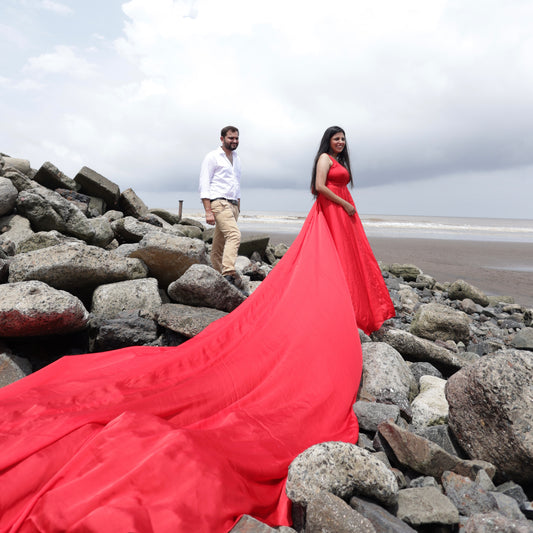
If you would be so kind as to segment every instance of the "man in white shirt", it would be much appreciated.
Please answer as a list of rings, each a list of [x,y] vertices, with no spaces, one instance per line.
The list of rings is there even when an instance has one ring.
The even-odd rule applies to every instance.
[[[211,261],[214,268],[220,272],[231,283],[241,289],[242,281],[235,271],[235,263],[238,253],[241,234],[237,224],[240,208],[240,188],[241,166],[239,156],[235,151],[239,143],[239,130],[233,126],[226,126],[221,131],[221,146],[207,154],[202,163],[199,181],[199,192],[205,211],[206,224],[215,225],[211,255]]]

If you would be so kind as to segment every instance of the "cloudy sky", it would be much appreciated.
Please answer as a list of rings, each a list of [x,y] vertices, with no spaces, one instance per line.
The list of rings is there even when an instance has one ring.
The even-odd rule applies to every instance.
[[[339,0],[330,4],[321,0],[130,0],[2,0],[0,7],[0,152],[29,160],[35,169],[48,160],[72,178],[82,166],[88,166],[125,188],[132,187],[150,207],[174,208],[182,198],[186,208],[197,208],[197,175],[204,154],[219,145],[219,129],[226,124],[238,125],[241,136],[239,151],[243,164],[243,210],[306,212],[311,204],[308,186],[311,163],[323,132],[329,125],[340,125],[346,130],[356,181],[354,196],[361,214],[393,214],[533,218],[533,2],[525,0]]]

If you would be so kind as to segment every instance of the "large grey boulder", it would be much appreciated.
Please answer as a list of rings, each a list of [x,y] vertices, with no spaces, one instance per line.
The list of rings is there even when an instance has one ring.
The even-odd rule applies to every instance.
[[[389,421],[379,423],[378,430],[380,437],[386,441],[387,445],[394,455],[390,459],[410,468],[414,471],[426,476],[431,476],[439,479],[445,471],[449,470],[464,475],[474,477],[481,467],[494,474],[494,467],[486,462],[475,462],[461,459],[449,453],[435,443],[408,430],[404,429]]]
[[[477,513],[484,513],[489,512],[498,508],[496,498],[489,492],[485,490],[478,484],[467,477],[456,474],[452,472],[444,472],[442,478],[442,483],[446,494],[453,502],[462,516],[470,516]]]
[[[192,239],[158,231],[152,231],[144,236],[140,241],[136,249],[128,255],[133,258],[139,258],[148,266],[151,276],[156,278],[162,288],[166,288],[186,272],[193,264],[208,264],[205,243],[198,239]]]
[[[103,284],[147,277],[148,270],[145,264],[138,259],[124,258],[94,246],[76,243],[67,243],[18,255],[13,258],[10,266],[9,283],[32,280],[39,280],[59,289],[71,290],[93,288]]]
[[[445,424],[448,418],[448,406],[445,395],[445,390],[446,380],[437,377],[425,375],[420,378],[420,392],[414,399],[411,404],[412,412],[412,424],[416,431],[419,428]]]
[[[34,180],[41,185],[53,190],[59,188],[75,191],[79,189],[79,185],[65,174],[62,172],[54,165],[50,162],[45,162],[39,169],[35,175]]]
[[[79,299],[67,292],[55,289],[40,281],[26,281],[28,282],[11,283],[0,285],[0,337],[15,337],[60,334],[78,331],[86,327],[89,315],[82,303]]]
[[[44,231],[35,233],[31,232],[31,236],[27,237],[19,243],[16,249],[18,253],[25,253],[44,248],[46,248],[60,244],[77,242],[82,245],[86,243],[73,237],[66,236],[55,230],[46,232]]]
[[[533,533],[533,525],[531,521],[515,520],[509,518],[496,511],[492,511],[488,513],[478,513],[469,517],[463,529],[464,533]]]
[[[157,317],[158,324],[188,338],[195,336],[213,322],[227,315],[226,312],[215,309],[204,307],[195,307],[186,305],[169,303],[171,304],[163,304],[160,308]]]
[[[207,265],[193,264],[180,278],[170,284],[167,291],[169,296],[173,301],[187,305],[202,307],[209,307],[223,311],[230,312],[243,302],[247,298],[241,291],[224,279],[220,273]]]
[[[186,236],[183,233],[173,226],[162,227],[143,221],[131,216],[127,216],[111,222],[112,229],[121,241],[129,243],[136,243],[142,240],[147,235],[151,233],[159,233],[182,237]]]
[[[411,324],[410,332],[415,335],[430,340],[439,340],[443,341],[452,340],[456,342],[463,342],[467,344],[470,337],[470,319],[464,312],[455,310],[445,305],[436,303],[429,303],[421,306],[417,312]]]
[[[31,228],[30,221],[22,216],[16,214],[3,217],[0,218],[0,227],[4,230],[0,235],[0,246],[5,247],[12,248],[13,253],[19,253],[19,246],[28,239],[34,236],[34,232]]]
[[[45,231],[56,230],[62,233],[78,238],[92,244],[95,232],[88,219],[77,206],[60,195],[43,187],[20,192],[17,201],[17,209],[20,214],[30,220],[32,227],[35,231]]]
[[[434,342],[427,339],[421,338],[407,331],[389,327],[382,327],[371,335],[372,339],[376,341],[380,341],[388,344],[397,350],[406,360],[411,361],[428,362],[445,372],[450,374],[470,364],[479,358],[470,353],[457,353],[438,345]]]
[[[440,524],[449,525],[453,525],[459,523],[459,512],[450,499],[446,496],[436,487],[422,487],[418,488],[408,488],[399,491],[398,502],[397,517],[403,521],[416,527],[433,525],[431,526],[435,527]]]
[[[451,284],[448,289],[448,297],[453,300],[462,300],[469,299],[478,304],[484,307],[488,306],[490,301],[486,294],[478,288],[460,279]]]
[[[343,499],[347,499],[354,495],[365,496],[386,504],[391,505],[396,502],[398,490],[397,482],[393,473],[384,463],[372,456],[368,451],[364,450],[353,444],[342,442],[325,442],[310,447],[295,458],[289,466],[286,488],[286,492],[291,501],[305,506],[322,491],[330,492]]]
[[[31,367],[28,363],[25,368],[22,363],[23,359],[12,355],[11,351],[7,349],[1,342],[0,345],[0,388],[10,384],[18,380],[23,378],[31,372]]]
[[[108,319],[115,318],[124,311],[141,310],[146,314],[155,315],[163,303],[158,289],[157,280],[153,278],[139,279],[129,280],[101,285],[94,290],[91,307],[91,312],[94,316]]]
[[[133,311],[125,311],[118,314],[115,318],[109,319],[104,319],[97,317],[91,318],[90,325],[93,331],[92,338],[92,351],[104,351],[118,349],[129,346],[150,345],[156,344],[158,336],[158,330],[156,322],[153,319],[143,316],[139,310]]]
[[[31,169],[30,161],[25,159],[12,157],[8,156],[0,156],[0,169],[3,165],[3,173],[7,172],[10,169],[14,169],[23,174],[28,175]]]
[[[120,189],[118,185],[88,167],[84,166],[77,174],[73,180],[80,185],[80,191],[87,195],[102,198],[106,203],[109,209],[117,205],[120,195]]]
[[[26,190],[34,188],[39,186],[35,181],[25,174],[13,168],[7,168],[3,173],[3,177],[9,179],[18,191]]]
[[[264,256],[266,248],[271,237],[264,235],[258,236],[243,236],[241,240],[238,252],[239,255],[250,257],[254,252],[258,252],[262,256]]]
[[[377,342],[373,343],[363,343],[362,347],[363,353],[363,370],[360,388],[357,399],[397,405],[403,411],[410,414],[410,403],[418,391],[417,383],[407,364],[395,349],[385,343]]]
[[[130,188],[129,188],[122,192],[119,198],[119,206],[121,211],[127,216],[132,216],[136,218],[140,218],[149,214],[149,209],[139,196]]]
[[[511,343],[512,346],[518,349],[527,350],[533,351],[533,327],[527,327],[518,331],[512,340]]]
[[[373,433],[376,432],[380,423],[386,420],[391,420],[396,423],[400,420],[400,409],[397,405],[365,401],[356,401],[353,407],[354,413],[356,414],[360,430]]]
[[[14,185],[13,185],[12,181],[4,177],[0,177],[0,217],[11,213],[15,207],[16,201],[18,195],[18,191]]]
[[[92,244],[105,248],[107,246],[112,242],[115,237],[115,234],[112,228],[111,224],[108,219],[102,216],[94,218],[89,218],[88,220],[94,231],[94,235],[92,239]]]
[[[369,500],[356,497],[352,497],[349,502],[350,506],[370,521],[373,525],[377,533],[416,533],[416,531],[407,524],[389,512],[384,508]]]
[[[531,422],[531,413],[533,413],[533,396],[530,391],[533,380],[533,359],[530,352],[515,350],[484,357],[474,364],[462,369],[449,378],[446,387],[446,395],[449,406],[449,425],[461,445],[469,456],[485,460],[494,464],[500,473],[517,482],[530,482],[533,477],[533,426]]]
[[[415,265],[411,264],[405,264],[393,263],[388,266],[387,270],[392,274],[397,277],[401,277],[406,281],[416,281],[417,277],[422,274],[422,270]]]
[[[279,533],[278,529],[272,528],[266,524],[263,523],[248,515],[243,515],[235,525],[228,533]],[[291,531],[295,531],[293,529],[287,528]]]
[[[376,533],[376,530],[370,521],[355,510],[339,497],[329,492],[324,491],[317,494],[307,505],[305,533],[310,533]]]

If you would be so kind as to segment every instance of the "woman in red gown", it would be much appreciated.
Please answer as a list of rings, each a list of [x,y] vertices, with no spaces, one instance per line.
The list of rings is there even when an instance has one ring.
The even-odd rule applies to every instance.
[[[333,157],[325,183],[336,198],[322,189],[324,157],[319,155],[316,184],[318,198],[294,244],[258,289],[237,309],[179,347],[132,347],[109,352],[65,357],[39,371],[0,390],[0,532],[122,532],[126,533],[227,532],[244,513],[273,526],[290,524],[290,502],[284,493],[287,470],[292,459],[313,444],[332,440],[356,442],[359,428],[352,409],[361,376],[362,358],[358,327],[369,331],[394,314],[388,294],[355,212],[339,200],[353,205],[346,187],[348,180],[335,170],[340,154],[332,143],[328,149]]]

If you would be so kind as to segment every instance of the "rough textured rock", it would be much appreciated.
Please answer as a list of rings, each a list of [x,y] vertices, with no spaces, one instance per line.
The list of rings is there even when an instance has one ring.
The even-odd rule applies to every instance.
[[[58,194],[42,187],[20,192],[17,201],[17,209],[20,214],[30,220],[33,229],[37,231],[45,231],[56,230],[60,232],[80,239],[89,243],[93,243],[94,230],[88,219],[77,206],[62,197]]]
[[[352,497],[349,502],[351,507],[353,508],[370,521],[374,527],[377,533],[415,533],[415,530],[407,524],[380,506],[373,502],[356,497]]]
[[[0,217],[1,217],[12,212],[15,206],[17,197],[19,192],[10,180],[4,177],[0,177]]]
[[[77,174],[73,180],[80,185],[80,191],[88,195],[102,198],[106,203],[108,207],[113,207],[117,205],[120,194],[120,190],[119,186],[103,176],[88,167],[84,166]]]
[[[459,371],[448,380],[446,387],[446,395],[449,405],[449,424],[461,445],[469,455],[493,463],[497,468],[499,473],[518,482],[530,482],[533,477],[533,427],[531,423],[531,414],[533,410],[533,397],[529,391],[533,378],[533,359],[529,352],[517,351],[490,356],[486,356],[476,363]]]
[[[416,265],[408,264],[404,264],[394,263],[388,266],[388,271],[397,277],[401,277],[406,281],[416,281],[417,277],[423,273]]]
[[[4,173],[10,169],[14,169],[26,175],[30,173],[31,168],[29,160],[25,159],[6,156],[0,156],[0,170],[1,168],[1,163],[3,160],[3,167]]]
[[[39,169],[35,175],[34,180],[41,185],[53,190],[58,188],[62,188],[76,191],[79,187],[75,181],[59,170],[56,166],[49,162],[45,162]]]
[[[422,376],[420,379],[420,392],[413,401],[411,405],[412,411],[412,425],[416,428],[443,424],[447,422],[448,416],[448,406],[445,395],[445,390],[446,380],[431,376]]]
[[[82,241],[73,237],[66,236],[59,232],[54,230],[46,232],[44,231],[33,233],[28,237],[19,243],[17,247],[17,253],[25,253],[61,244],[68,243],[77,242],[80,244],[84,244]]]
[[[243,515],[235,525],[230,531],[229,533],[275,533],[278,531],[248,515]]]
[[[153,278],[145,278],[105,284],[96,288],[93,294],[91,309],[91,313],[95,316],[108,319],[115,318],[122,312],[140,309],[143,313],[155,315],[163,303],[158,289],[157,280]]]
[[[148,345],[156,343],[158,336],[158,332],[157,325],[154,320],[141,316],[138,311],[131,311],[129,312],[121,312],[115,318],[106,320],[95,318],[91,319],[91,327],[96,331],[92,336],[92,351],[98,352],[117,349],[134,345]]]
[[[209,307],[220,310],[230,312],[244,301],[246,297],[241,291],[225,280],[223,276],[212,268],[206,265],[193,264],[179,279],[170,284],[167,291],[172,300],[178,303],[201,307]]]
[[[461,459],[447,452],[436,444],[391,422],[381,422],[378,428],[380,436],[384,438],[393,455],[391,459],[421,474],[438,478],[447,470],[458,471],[463,474],[468,472],[473,478],[481,466]],[[487,465],[488,470],[491,465]]]
[[[323,491],[314,497],[308,504],[306,516],[307,516],[305,532],[308,533],[376,533],[375,529],[370,521],[360,514],[344,501],[333,494]]]
[[[478,304],[484,307],[489,306],[489,299],[483,291],[463,280],[457,280],[451,284],[448,289],[448,295],[451,300],[460,300],[469,299]]]
[[[422,488],[412,488],[404,489],[399,491],[397,517],[406,522],[416,527],[429,524],[444,524],[451,525],[459,523],[459,514],[452,502],[435,487],[426,487]]]
[[[199,333],[211,323],[228,314],[226,312],[215,309],[203,307],[195,307],[179,304],[163,304],[158,311],[157,321],[160,325],[178,333],[184,337],[191,338]]]
[[[455,353],[444,347],[440,346],[434,342],[417,336],[406,331],[390,327],[382,327],[371,335],[373,340],[384,342],[392,346],[407,360],[429,362],[446,373],[452,373],[461,368],[469,364],[478,359],[470,354]]]
[[[385,420],[391,420],[396,423],[399,421],[400,415],[400,408],[396,405],[385,404],[374,402],[362,401],[358,401],[354,404],[353,408],[358,420],[360,430],[375,433],[380,423]]]
[[[71,244],[63,244],[15,256],[10,264],[9,282],[13,283],[21,281],[40,280],[55,288],[67,290],[85,288],[94,288],[102,284],[133,279],[146,278],[148,268],[138,259],[125,259],[117,256],[100,248],[83,244],[73,243]]]
[[[466,516],[470,516],[477,513],[483,513],[492,511],[497,509],[497,502],[493,495],[480,487],[477,483],[466,477],[450,472],[445,472],[442,477],[443,486],[446,494],[458,509],[461,515]]]
[[[492,512],[484,514],[475,514],[469,518],[464,528],[464,533],[533,533],[533,524],[529,522],[514,520],[508,518],[493,510]]]
[[[266,247],[268,245],[270,238],[269,236],[262,235],[260,236],[248,236],[242,237],[238,253],[239,255],[243,255],[249,257],[254,253],[252,252],[257,252],[263,257],[265,253]]]
[[[79,299],[67,292],[55,289],[39,281],[29,281],[0,285],[0,337],[15,337],[57,334],[81,330],[86,327],[89,315],[82,303]]]
[[[470,337],[469,318],[464,312],[455,310],[447,306],[436,303],[423,304],[416,314],[411,325],[410,332],[417,336],[431,340],[439,340],[446,341],[451,339],[456,342],[468,342]]]
[[[204,241],[158,232],[151,232],[144,236],[136,249],[129,254],[130,257],[141,259],[148,267],[151,276],[156,278],[162,288],[166,288],[186,272],[194,264],[207,264],[207,255]]]
[[[0,388],[10,384],[26,376],[27,374],[15,360],[2,350],[2,346],[0,344]]]
[[[26,240],[32,237],[34,233],[31,227],[29,220],[19,215],[15,214],[16,215],[10,215],[0,218],[0,246],[5,247],[12,248],[14,253],[19,253],[19,245]]]
[[[389,505],[395,503],[398,489],[397,482],[394,475],[383,462],[376,459],[368,452],[352,444],[341,442],[326,442],[310,447],[294,459],[289,468],[286,490],[288,496],[292,501],[306,506],[314,497],[322,491],[328,491],[345,500],[354,495],[366,496]]]
[[[122,192],[119,198],[119,206],[122,212],[127,216],[132,216],[136,218],[142,217],[149,214],[148,208],[138,195],[130,188]]]
[[[526,327],[519,331],[514,337],[511,343],[515,348],[520,349],[533,351],[533,327]]]
[[[410,402],[416,394],[418,389],[416,382],[407,364],[396,350],[386,343],[363,343],[363,370],[361,384],[357,399],[394,404],[410,414]]]

